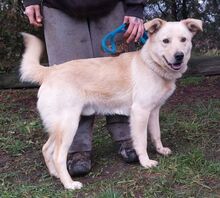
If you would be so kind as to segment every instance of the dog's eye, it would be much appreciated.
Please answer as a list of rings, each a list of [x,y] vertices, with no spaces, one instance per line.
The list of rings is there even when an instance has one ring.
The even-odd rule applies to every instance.
[[[163,39],[163,43],[168,44],[170,42],[169,39]]]
[[[183,36],[181,39],[181,42],[185,42],[186,40],[185,36],[184,38]]]

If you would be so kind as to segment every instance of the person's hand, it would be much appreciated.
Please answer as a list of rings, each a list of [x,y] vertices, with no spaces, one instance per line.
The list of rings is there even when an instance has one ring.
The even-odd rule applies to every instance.
[[[141,36],[142,38],[143,32],[144,34],[144,29],[143,20],[139,18],[130,16],[125,16],[124,18],[124,22],[122,23],[129,23],[128,29],[127,30],[124,34],[124,36],[126,40],[127,43],[129,43],[133,41],[137,42],[138,41]]]
[[[41,27],[42,25],[42,20],[43,18],[41,14],[40,5],[29,5],[31,6],[27,6],[25,9],[25,13],[27,16],[29,20],[30,24],[36,27]]]

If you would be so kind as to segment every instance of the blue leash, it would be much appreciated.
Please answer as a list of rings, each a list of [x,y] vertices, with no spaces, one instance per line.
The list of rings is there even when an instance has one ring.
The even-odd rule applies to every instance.
[[[103,50],[107,53],[111,54],[115,54],[116,52],[116,47],[115,40],[114,40],[116,35],[119,33],[123,33],[126,32],[127,28],[128,28],[128,24],[126,23],[123,24],[114,30],[103,37],[101,44]],[[145,43],[148,38],[147,32],[145,31],[143,35],[139,40],[142,44],[146,44]],[[108,48],[107,43],[108,42],[109,42],[111,46],[111,47],[109,46]]]

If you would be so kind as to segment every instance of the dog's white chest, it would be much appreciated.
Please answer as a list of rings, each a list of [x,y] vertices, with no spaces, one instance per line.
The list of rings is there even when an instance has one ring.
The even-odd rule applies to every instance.
[[[154,101],[158,104],[155,105],[160,105],[160,106],[164,104],[168,98],[172,95],[174,91],[176,86],[175,85],[174,83],[170,84],[167,84],[161,92],[162,93],[157,95],[160,96],[157,98],[159,99]]]

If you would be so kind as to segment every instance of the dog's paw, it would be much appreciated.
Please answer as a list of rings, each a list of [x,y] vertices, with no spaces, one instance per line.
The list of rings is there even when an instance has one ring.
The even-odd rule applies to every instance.
[[[162,148],[157,148],[157,152],[162,155],[167,156],[171,154],[173,152],[167,147],[160,147]]]
[[[72,182],[65,184],[64,185],[65,188],[71,190],[81,189],[83,185],[82,184],[81,182],[73,181]]]
[[[158,162],[154,160],[146,159],[147,160],[140,159],[140,163],[143,167],[148,168],[156,167],[158,164]]]

